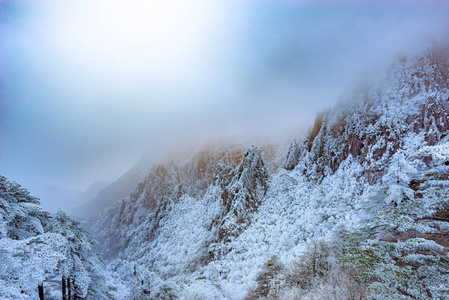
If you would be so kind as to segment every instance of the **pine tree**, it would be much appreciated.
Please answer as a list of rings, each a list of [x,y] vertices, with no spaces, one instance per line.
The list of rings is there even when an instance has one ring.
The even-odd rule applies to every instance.
[[[30,195],[28,191],[15,182],[10,182],[4,177],[0,175],[0,262],[0,297],[7,299],[38,298],[43,300],[45,289],[45,281],[52,280],[58,275],[65,278],[64,282],[69,279],[77,283],[72,285],[75,293],[83,298],[87,297],[97,299],[105,298],[105,282],[101,261],[98,255],[92,249],[94,242],[86,230],[82,229],[79,222],[60,211],[53,217],[39,207],[39,199]]]
[[[279,260],[278,256],[273,256],[263,265],[262,269],[256,278],[257,287],[253,293],[258,297],[264,297],[269,295],[272,296],[277,296],[280,290],[282,278],[281,279],[281,274],[285,268],[283,264]]]

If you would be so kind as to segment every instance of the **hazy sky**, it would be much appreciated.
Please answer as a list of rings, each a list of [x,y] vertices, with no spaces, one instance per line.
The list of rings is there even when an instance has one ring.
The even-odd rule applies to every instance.
[[[149,153],[155,160],[180,141],[200,141],[210,138],[224,136],[279,138],[297,132],[311,124],[318,111],[331,106],[360,81],[367,80],[385,67],[399,52],[444,39],[449,27],[449,8],[446,1],[278,1],[148,0],[98,0],[38,1],[0,0],[0,174],[22,183],[36,181],[81,190],[86,188],[95,180],[115,180],[136,162],[142,153]]]

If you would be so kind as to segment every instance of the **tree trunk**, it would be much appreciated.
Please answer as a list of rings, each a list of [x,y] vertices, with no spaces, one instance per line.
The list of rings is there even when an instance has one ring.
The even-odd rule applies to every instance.
[[[65,300],[69,300],[67,299],[66,290],[66,281],[65,277],[62,277],[62,299]]]
[[[68,296],[68,300],[72,300],[71,293],[71,281],[70,283],[71,279],[69,278],[67,278],[67,284]]]
[[[38,284],[38,288],[39,298],[40,300],[44,300],[44,293],[43,284],[42,282],[39,286]]]
[[[72,282],[73,287],[74,291],[74,295],[73,298],[74,300],[78,300],[78,297],[75,284],[75,280],[73,277]]]

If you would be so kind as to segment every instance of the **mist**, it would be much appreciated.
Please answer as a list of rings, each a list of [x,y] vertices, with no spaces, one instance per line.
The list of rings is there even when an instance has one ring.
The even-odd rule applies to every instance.
[[[129,1],[3,1],[0,5],[0,174],[20,183],[39,182],[77,190],[84,190],[97,180],[112,181],[118,178],[143,155],[157,162],[171,149],[219,138],[230,138],[252,140],[269,139],[277,142],[301,135],[312,123],[317,112],[332,106],[359,84],[374,78],[385,69],[398,54],[443,41],[447,36],[449,5],[444,1],[263,1],[191,1],[173,0],[160,2],[135,0]]]

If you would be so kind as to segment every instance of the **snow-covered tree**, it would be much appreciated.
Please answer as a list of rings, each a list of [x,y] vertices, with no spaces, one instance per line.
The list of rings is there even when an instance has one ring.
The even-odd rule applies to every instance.
[[[105,295],[106,287],[101,261],[99,257],[92,249],[94,242],[86,230],[81,228],[80,222],[60,211],[53,217],[39,207],[39,199],[30,195],[28,191],[16,183],[8,181],[5,177],[0,176],[0,262],[0,299],[38,299],[38,285],[42,292],[46,282],[53,281],[60,276],[73,279],[73,295],[79,298],[92,297],[99,299]]]
[[[94,241],[89,232],[82,228],[80,222],[62,211],[60,209],[53,219],[49,228],[50,231],[62,235],[65,239],[65,243],[62,249],[65,259],[60,261],[58,265],[58,271],[63,280],[67,280],[67,286],[71,286],[71,293],[80,298],[89,298],[93,297],[97,299],[105,298],[106,286],[103,270],[104,267],[99,255],[93,249]]]
[[[392,203],[396,205],[400,204],[404,200],[413,200],[414,196],[414,191],[410,187],[410,183],[418,171],[411,161],[406,159],[406,157],[402,151],[398,151],[391,157],[391,162],[387,170],[386,174],[382,177],[383,184],[385,191],[385,201],[387,205]]]
[[[49,214],[45,212],[38,206],[39,202],[38,198],[31,196],[28,191],[15,182],[10,182],[4,177],[0,175],[0,260],[2,261],[0,275],[1,286],[0,297],[18,299],[31,297],[38,298],[37,289],[43,281],[49,279],[56,268],[57,264],[64,256],[60,251],[65,242],[64,238],[59,234],[46,231],[50,218]]]
[[[255,280],[257,285],[253,293],[255,297],[267,297],[265,296],[275,297],[279,294],[281,286],[282,277],[285,267],[279,260],[278,256],[272,256],[263,266],[261,270],[257,276]]]

